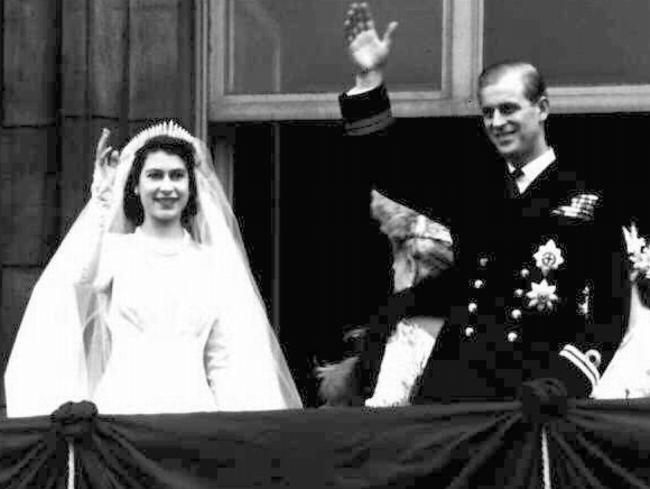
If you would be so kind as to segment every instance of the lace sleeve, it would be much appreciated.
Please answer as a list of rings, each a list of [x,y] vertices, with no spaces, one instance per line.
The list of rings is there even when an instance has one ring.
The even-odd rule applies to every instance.
[[[366,406],[375,407],[404,406],[409,404],[413,388],[417,379],[422,373],[427,363],[431,351],[435,342],[435,337],[416,324],[402,321],[397,326],[387,343],[375,390],[372,397],[366,400]]]

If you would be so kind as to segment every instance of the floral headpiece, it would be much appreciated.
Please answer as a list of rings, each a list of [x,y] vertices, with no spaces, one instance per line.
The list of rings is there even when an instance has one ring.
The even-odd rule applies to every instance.
[[[645,238],[638,235],[638,230],[633,222],[629,229],[623,227],[623,233],[626,244],[629,259],[632,265],[631,280],[640,279],[645,279],[650,278],[650,247],[648,246]]]
[[[372,193],[372,201],[371,205],[373,217],[379,221],[381,227],[381,231],[387,235],[391,240],[402,241],[413,239],[425,239],[443,242],[448,245],[452,245],[452,238],[448,228],[441,224],[432,220],[410,208],[396,202],[373,190]]]

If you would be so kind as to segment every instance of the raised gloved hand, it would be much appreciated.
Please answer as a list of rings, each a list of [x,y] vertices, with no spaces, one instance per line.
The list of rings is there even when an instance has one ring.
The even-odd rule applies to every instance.
[[[102,205],[109,206],[111,201],[116,168],[119,161],[119,152],[106,144],[111,133],[108,129],[104,128],[100,136],[97,146],[95,156],[93,179],[91,190],[92,199],[97,199]]]

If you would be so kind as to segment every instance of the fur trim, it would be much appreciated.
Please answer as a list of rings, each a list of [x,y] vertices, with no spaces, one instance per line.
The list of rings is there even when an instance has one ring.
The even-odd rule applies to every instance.
[[[359,357],[353,356],[345,359],[340,362],[327,364],[316,368],[315,372],[319,382],[319,396],[325,401],[327,406],[346,406],[363,404],[361,395],[359,391],[359,382],[357,370],[359,363]]]

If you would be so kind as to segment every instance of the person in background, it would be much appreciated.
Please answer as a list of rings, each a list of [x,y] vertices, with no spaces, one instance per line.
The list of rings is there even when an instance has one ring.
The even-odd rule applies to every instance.
[[[353,331],[348,335],[354,343],[354,353],[341,362],[327,365],[316,369],[320,382],[320,395],[327,405],[364,405],[376,407],[401,406],[410,404],[412,396],[416,389],[418,380],[424,369],[444,319],[429,315],[426,308],[413,304],[408,309],[407,315],[386,329],[387,340],[382,349],[381,362],[373,362],[375,355],[374,335],[370,334],[363,328]],[[449,230],[442,224],[434,222],[413,210],[393,201],[373,189],[371,203],[372,216],[379,222],[381,231],[389,238],[393,256],[393,281],[395,294],[402,294],[407,290],[424,280],[433,280],[453,265],[452,239]],[[365,380],[376,376],[378,380],[373,392],[369,390],[370,385],[362,385]],[[373,369],[371,376],[363,369]]]

